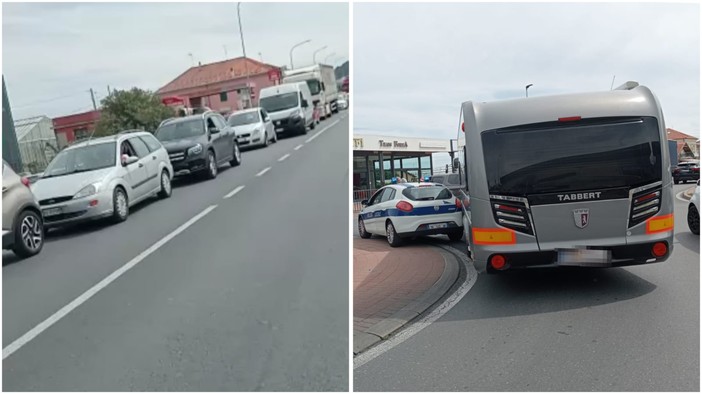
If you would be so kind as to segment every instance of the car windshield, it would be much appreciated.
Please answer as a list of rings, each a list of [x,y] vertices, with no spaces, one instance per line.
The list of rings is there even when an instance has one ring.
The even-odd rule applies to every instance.
[[[110,142],[83,146],[77,148],[67,149],[61,152],[53,159],[44,172],[42,178],[46,178],[65,175],[80,172],[92,171],[115,166],[116,160],[116,146],[115,142]]]
[[[596,119],[584,124],[532,125],[510,129],[485,131],[482,135],[483,150],[485,154],[486,177],[490,194],[525,196],[532,194],[642,186],[661,180],[662,171],[661,146],[657,119],[650,117],[641,118]]]
[[[320,93],[321,89],[321,85],[319,80],[315,79],[308,79],[306,82],[312,95],[316,95]]]
[[[444,187],[440,186],[435,186],[430,186],[409,187],[404,189],[402,193],[405,197],[411,200],[415,201],[434,200],[447,199],[451,198],[451,192]]]
[[[173,122],[162,126],[156,131],[155,136],[161,141],[168,141],[181,139],[185,139],[205,134],[204,124],[202,119],[196,119]]]
[[[297,92],[291,92],[278,95],[266,97],[260,99],[260,104],[266,111],[271,112],[276,112],[294,108],[298,106],[298,98],[299,96]]]
[[[229,125],[234,127],[239,126],[251,124],[260,122],[260,118],[258,110],[253,112],[249,112],[231,115],[228,120]]]

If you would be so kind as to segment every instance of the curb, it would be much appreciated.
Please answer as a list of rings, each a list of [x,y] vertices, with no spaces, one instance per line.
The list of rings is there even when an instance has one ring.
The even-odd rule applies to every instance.
[[[442,255],[444,262],[444,271],[438,280],[422,295],[389,317],[375,324],[364,331],[353,330],[353,349],[354,355],[361,353],[376,344],[384,340],[419,316],[443,297],[452,287],[458,278],[460,272],[459,261],[453,254],[440,247],[430,246]]]

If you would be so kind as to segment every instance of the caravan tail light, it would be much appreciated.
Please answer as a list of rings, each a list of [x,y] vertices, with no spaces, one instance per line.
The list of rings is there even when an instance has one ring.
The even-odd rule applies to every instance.
[[[506,260],[504,256],[502,255],[496,254],[498,255],[493,255],[490,259],[490,264],[493,268],[497,270],[501,270],[505,268],[506,266]]]

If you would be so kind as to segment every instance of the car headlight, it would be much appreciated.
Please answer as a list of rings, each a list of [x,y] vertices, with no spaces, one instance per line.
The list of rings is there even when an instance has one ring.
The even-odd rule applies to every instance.
[[[188,149],[188,154],[196,155],[202,153],[203,149],[202,145],[198,143],[194,146]]]
[[[98,191],[98,185],[100,184],[90,184],[82,189],[72,197],[76,199],[82,198],[96,194]]]

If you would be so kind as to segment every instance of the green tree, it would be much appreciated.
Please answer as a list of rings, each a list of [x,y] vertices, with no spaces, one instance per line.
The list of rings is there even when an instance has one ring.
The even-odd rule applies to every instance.
[[[154,132],[161,122],[165,119],[174,116],[173,110],[162,104],[159,97],[152,92],[144,90],[135,87],[130,90],[115,90],[107,97],[101,101],[101,116],[95,131],[96,136],[101,136],[112,135],[124,130],[135,129],[142,129],[147,131]]]

